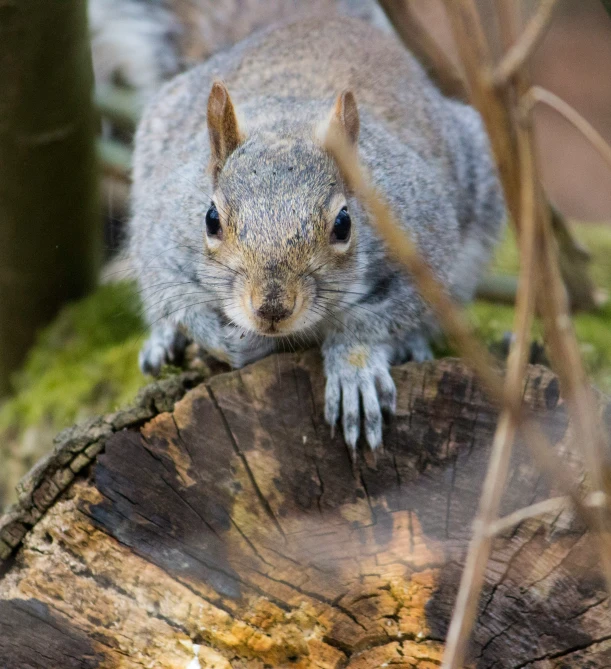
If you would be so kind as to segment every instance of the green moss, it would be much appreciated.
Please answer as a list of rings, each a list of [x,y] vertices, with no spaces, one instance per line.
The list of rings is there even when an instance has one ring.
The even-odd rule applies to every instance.
[[[611,224],[581,224],[574,227],[577,239],[579,239],[592,254],[591,274],[594,280],[598,285],[608,291],[611,291]]]
[[[519,270],[519,255],[516,243],[515,235],[511,226],[507,226],[503,240],[496,250],[495,256],[491,270],[494,272],[503,275],[516,275]]]
[[[591,274],[596,284],[608,290],[611,289],[611,224],[607,223],[592,224],[588,223],[572,224],[571,229],[575,236],[592,254]],[[519,254],[517,248],[513,229],[508,227],[503,241],[498,248],[493,262],[492,271],[499,274],[510,275],[517,275],[519,270]]]
[[[137,367],[137,352],[146,333],[139,314],[139,307],[133,286],[125,282],[102,286],[88,298],[65,307],[55,321],[41,333],[22,370],[14,378],[15,394],[0,411],[0,432],[10,428],[19,431],[45,420],[57,429],[74,422],[83,416],[109,411],[132,400],[136,392],[146,381]]]
[[[611,304],[593,313],[579,313],[574,316],[573,321],[586,367],[596,385],[607,392],[611,392]],[[611,287],[611,226],[607,224],[580,224],[573,227],[576,236],[592,253],[591,273],[597,285],[609,291]],[[479,301],[469,307],[469,311],[475,328],[480,337],[489,344],[500,341],[504,334],[513,329],[514,311],[513,307]],[[512,231],[508,231],[504,240],[497,252],[492,271],[501,274],[517,274],[519,270],[518,253]],[[542,340],[542,325],[536,321],[533,334],[535,338]]]

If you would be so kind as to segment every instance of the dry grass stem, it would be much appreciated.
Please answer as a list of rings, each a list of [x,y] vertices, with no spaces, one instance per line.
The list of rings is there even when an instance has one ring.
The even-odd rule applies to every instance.
[[[412,0],[379,0],[380,5],[406,47],[415,55],[444,94],[465,101],[469,98],[465,81],[457,67],[426,29],[414,12]]]
[[[326,147],[336,161],[345,180],[370,212],[373,223],[395,259],[408,269],[423,297],[436,313],[448,335],[452,338],[478,375],[495,401],[502,401],[504,395],[502,382],[498,374],[493,368],[493,360],[487,350],[473,337],[471,329],[464,315],[451,300],[446,290],[420,255],[415,245],[399,224],[391,208],[374,188],[359,161],[355,151],[349,145],[341,130],[332,125],[326,137]]]
[[[567,297],[558,267],[555,244],[551,235],[550,210],[535,190],[534,219],[539,229],[541,287],[539,303],[546,323],[547,337],[566,398],[576,427],[577,437],[584,450],[585,462],[594,490],[602,490],[600,466],[603,445],[592,395],[588,393],[588,388],[575,337],[570,326]],[[468,574],[470,565],[468,558],[462,584],[466,590],[459,594],[449,633],[444,662],[446,668],[455,668],[463,665],[469,631],[475,615],[476,605],[472,604],[467,608],[463,606],[465,600],[478,598],[480,582]],[[484,46],[471,44],[471,34],[482,34],[479,16],[472,0],[460,0],[446,3],[452,22],[457,42],[470,57],[465,64],[469,77],[469,67],[475,67],[478,53],[484,56],[477,67],[482,71],[489,71],[488,49]],[[498,106],[498,94],[474,72],[469,79],[482,88],[473,96],[485,105],[478,107],[487,125],[494,145],[500,146],[503,142],[494,137],[507,132],[506,143],[514,145],[514,150],[526,145],[532,157],[532,141],[525,133],[530,131],[530,124],[519,125],[515,123],[516,114],[509,113],[510,103],[506,107],[507,126],[490,125],[491,114],[486,114],[486,105]],[[611,555],[603,508],[589,514],[589,519],[599,540],[602,566],[609,586],[611,586]],[[510,209],[516,210],[515,181],[507,181],[507,172],[500,171]],[[519,68],[513,72],[511,77],[514,88],[514,98],[526,89],[525,77]],[[518,169],[522,172],[522,189],[528,182],[538,185],[534,168],[527,176],[523,174],[524,162],[520,161]],[[486,547],[476,529],[470,552],[478,548],[483,553]],[[518,237],[524,234],[524,220],[517,218]],[[481,511],[484,518],[492,511],[483,509],[486,501],[482,500]],[[517,45],[529,43],[519,39]]]
[[[337,162],[344,179],[371,214],[372,222],[394,256],[410,273],[421,294],[430,305],[447,335],[453,340],[461,355],[476,373],[492,401],[508,409],[533,452],[538,465],[554,479],[562,490],[573,498],[577,508],[587,522],[588,513],[581,501],[576,487],[553,454],[549,441],[535,421],[524,411],[520,401],[506,395],[502,377],[495,367],[494,361],[487,350],[474,336],[462,311],[451,301],[444,287],[437,279],[429,267],[421,258],[414,244],[405,231],[401,229],[392,210],[371,184],[353,149],[341,131],[332,126],[326,138],[326,147]]]
[[[491,145],[503,184],[508,208],[514,221],[519,220],[520,186],[520,179],[511,117],[508,111],[503,91],[490,85],[492,77],[492,58],[476,7],[473,0],[445,0],[446,11],[449,17],[456,46],[463,65],[470,92],[469,101],[480,113],[488,130]]]
[[[524,98],[523,111],[528,113],[536,103],[541,103],[545,104],[553,109],[562,116],[584,136],[598,152],[609,166],[611,169],[611,147],[597,130],[578,112],[570,105],[553,93],[539,86],[532,86]]]
[[[527,24],[520,38],[508,51],[493,73],[492,78],[494,86],[505,86],[512,77],[524,66],[544,37],[551,21],[553,12],[559,0],[541,0],[537,11]]]
[[[608,441],[597,411],[595,397],[586,374],[574,329],[570,318],[568,296],[561,278],[557,248],[554,241],[550,211],[539,197],[539,217],[542,233],[541,280],[546,292],[541,291],[539,306],[543,319],[547,341],[554,366],[559,376],[562,390],[575,426],[577,441],[583,454],[590,487],[595,494],[605,494],[605,482],[601,465],[608,450]],[[609,525],[608,509],[599,507],[591,510],[591,517],[599,543],[602,567],[609,592],[611,592],[611,529]],[[550,94],[564,111],[578,115],[569,105]],[[536,89],[529,89],[527,96],[531,96]],[[522,122],[528,124],[529,118],[523,117]],[[609,149],[608,145],[603,141],[604,148]],[[546,98],[544,89],[539,89]]]
[[[511,530],[524,521],[533,518],[546,514],[560,512],[569,506],[571,502],[570,497],[564,496],[559,497],[554,497],[518,510],[508,515],[503,517],[488,525],[488,531],[491,536],[495,536],[509,530]]]
[[[539,287],[538,301],[545,322],[547,338],[575,428],[577,441],[582,447],[590,490],[605,500],[600,464],[605,442],[598,420],[594,398],[589,388],[568,313],[568,301],[559,269],[556,243],[552,233],[550,208],[543,198],[537,176],[530,119],[519,113],[518,102],[529,88],[522,67],[545,31],[556,3],[545,0],[521,37],[513,36],[518,16],[513,0],[499,0],[500,14],[505,20],[503,38],[509,54],[500,65],[501,79],[493,77],[489,47],[474,0],[446,0],[446,6],[470,90],[470,98],[484,119],[499,168],[508,206],[517,229],[522,261],[522,276],[516,318],[517,341],[510,360],[506,384],[503,388],[484,351],[473,341],[460,313],[449,301],[430,270],[418,257],[412,243],[405,243],[390,211],[366,182],[354,156],[346,153],[338,159],[340,167],[372,213],[379,231],[399,260],[407,266],[424,298],[431,304],[442,325],[480,377],[489,393],[503,408],[493,445],[492,454],[455,609],[448,634],[443,666],[447,669],[462,668],[492,543],[491,527],[496,522],[512,444],[517,428],[526,437],[537,463],[551,473],[556,484],[568,493],[590,526],[596,530],[604,572],[611,587],[611,539],[608,531],[605,506],[586,507],[573,479],[554,457],[540,429],[521,409],[519,392],[524,382],[525,348],[532,320],[534,301]],[[329,148],[337,156],[337,148]]]
[[[490,141],[504,188],[508,208],[515,225],[519,227],[520,180],[515,133],[516,116],[509,101],[507,86],[493,86],[492,81],[493,61],[474,0],[444,0],[453,33],[456,46],[463,65],[470,92],[470,101],[479,111],[488,130]],[[558,241],[561,250],[563,277],[570,288],[573,307],[585,309],[595,309],[600,303],[600,294],[587,272],[587,262],[573,263],[576,244],[565,227]],[[517,8],[506,6],[503,16],[515,19],[514,15]],[[505,44],[514,42],[504,39]],[[512,79],[507,85],[516,83]]]
[[[512,415],[511,407],[504,407],[494,437],[489,464],[481,495],[477,514],[451,622],[447,635],[443,666],[449,669],[458,669],[462,667],[475,618],[479,599],[484,582],[486,566],[491,553],[494,534],[490,532],[490,527],[498,518],[500,503],[506,483],[508,465],[518,425],[518,416]],[[518,128],[518,150],[522,180],[521,199],[521,233],[519,237],[521,265],[514,326],[515,338],[508,361],[508,371],[505,383],[505,396],[514,404],[520,403],[530,344],[530,338],[535,306],[537,249],[536,238],[537,202],[534,159],[527,131],[523,128]]]
[[[584,389],[587,383],[576,340],[570,324],[566,294],[560,277],[553,238],[549,238],[551,230],[549,209],[538,194],[538,213],[541,229],[540,241],[542,245],[541,262],[541,280],[546,290],[540,301],[544,314],[548,313],[548,337],[552,348],[560,349],[562,355],[556,355],[559,375],[566,378],[568,400],[574,399],[583,412],[576,425],[586,429],[584,423],[596,425],[597,417],[593,415],[591,396],[587,397]],[[506,126],[491,125],[487,120],[491,117],[486,114],[486,103],[493,106],[498,103],[497,94],[482,77],[470,72],[471,68],[485,71],[489,69],[489,53],[474,0],[447,0],[446,4],[455,34],[455,38],[465,56],[464,63],[470,80],[482,88],[476,97],[484,102],[484,107],[479,109],[486,123],[492,139],[505,132]],[[514,138],[519,134],[518,125],[515,121],[517,115],[505,110],[505,117],[513,122],[504,141],[498,140],[492,145],[510,144],[512,156],[518,149]],[[507,181],[501,173],[507,199],[512,210],[517,210],[516,192],[513,181]],[[521,229],[521,220],[519,216],[514,221],[520,235]],[[525,89],[523,80],[518,79],[516,88]],[[516,160],[514,168],[518,173],[521,166],[520,160]],[[473,40],[473,35],[479,35],[478,40]],[[484,59],[478,67],[479,57]],[[594,440],[599,443],[600,435]],[[594,433],[590,432],[590,436],[595,437]]]
[[[569,314],[568,300],[558,268],[558,260],[547,208],[540,206],[546,239],[543,248],[541,274],[542,285],[546,287],[545,293],[541,293],[538,303],[542,314],[547,341],[555,369],[559,377],[562,391],[575,427],[576,441],[581,447],[591,490],[595,494],[605,495],[605,484],[602,465],[608,452],[607,437],[598,414],[596,401],[582,362],[578,344]],[[598,543],[602,569],[607,585],[607,589],[611,594],[611,532],[608,507],[594,507],[590,514]]]
[[[445,289],[438,281],[432,271],[420,256],[416,247],[405,231],[401,229],[392,210],[372,185],[359,161],[355,151],[350,145],[341,130],[332,125],[326,137],[326,148],[335,159],[346,182],[371,214],[373,223],[396,259],[406,267],[423,297],[430,304],[446,333],[453,339],[461,354],[479,377],[492,400],[505,409],[507,427],[502,427],[498,437],[502,445],[510,436],[509,425],[518,425],[538,465],[552,477],[558,488],[570,496],[584,521],[593,526],[592,510],[583,505],[578,489],[565,469],[553,454],[549,441],[535,421],[524,412],[519,398],[507,394],[500,375],[494,368],[489,354],[473,335],[461,310],[450,300]],[[503,468],[502,458],[507,457],[505,451],[499,447],[503,454],[496,471]],[[464,640],[464,631],[460,638]]]

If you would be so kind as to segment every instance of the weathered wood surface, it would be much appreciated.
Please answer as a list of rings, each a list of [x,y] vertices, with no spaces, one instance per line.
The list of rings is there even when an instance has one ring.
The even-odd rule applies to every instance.
[[[146,392],[137,408],[62,436],[55,454],[23,485],[21,505],[0,523],[5,573],[0,581],[0,668],[258,668],[269,667],[366,669],[385,666],[426,669],[438,666],[497,416],[466,369],[457,361],[405,365],[393,371],[398,389],[398,415],[387,429],[376,469],[361,458],[355,469],[339,436],[332,440],[322,417],[323,379],[318,356],[310,352],[299,356],[274,356],[238,372],[218,375],[195,387],[170,408],[197,379],[195,375],[158,384]],[[591,538],[570,511],[527,521],[498,539],[489,566],[471,653],[472,666],[500,669],[595,668],[611,667],[611,617]],[[568,446],[571,431],[555,377],[543,367],[530,367],[524,400],[542,419],[559,456],[579,472],[579,462]],[[526,448],[519,446],[513,459],[503,513],[555,494],[532,466]],[[609,423],[611,412],[600,400]]]

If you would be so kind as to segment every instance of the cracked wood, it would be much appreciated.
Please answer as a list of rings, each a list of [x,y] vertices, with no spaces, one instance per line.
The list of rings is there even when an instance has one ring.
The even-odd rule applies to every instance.
[[[407,669],[431,669],[438,666],[497,416],[467,368],[452,359],[393,369],[398,391],[397,415],[385,432],[385,448],[375,468],[362,457],[355,469],[340,437],[332,439],[323,418],[324,378],[316,354],[272,356],[241,371],[214,376],[186,393],[176,404],[159,402],[161,412],[107,435],[93,464],[80,472],[27,534],[0,582],[0,667],[182,668],[193,667],[229,668],[366,669],[387,665]],[[472,666],[493,668],[603,667],[611,665],[611,619],[591,539],[569,509],[524,522],[495,541],[471,649]],[[572,431],[554,374],[543,368],[530,367],[524,400],[542,422],[558,454],[580,475],[580,460],[568,445]],[[527,449],[518,443],[502,508],[504,514],[558,493],[532,467]],[[37,486],[44,482],[44,471],[37,471]]]

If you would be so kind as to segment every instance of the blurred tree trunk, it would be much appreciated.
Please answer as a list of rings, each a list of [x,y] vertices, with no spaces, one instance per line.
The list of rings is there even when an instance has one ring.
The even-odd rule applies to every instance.
[[[94,285],[99,266],[101,233],[98,214],[97,175],[94,140],[95,120],[92,98],[92,74],[87,25],[87,3],[81,0],[0,0],[0,396],[7,391],[9,375],[20,364],[39,327],[48,322],[64,302],[80,297]]]

